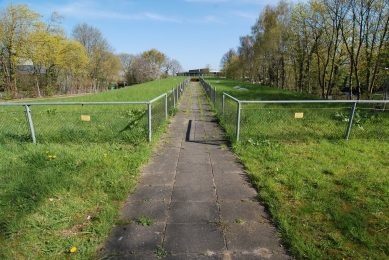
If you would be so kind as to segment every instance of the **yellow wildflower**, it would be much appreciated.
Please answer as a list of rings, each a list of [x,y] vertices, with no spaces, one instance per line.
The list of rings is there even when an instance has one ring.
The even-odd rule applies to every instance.
[[[76,252],[77,248],[75,247],[73,247],[70,249],[70,253],[72,253]]]

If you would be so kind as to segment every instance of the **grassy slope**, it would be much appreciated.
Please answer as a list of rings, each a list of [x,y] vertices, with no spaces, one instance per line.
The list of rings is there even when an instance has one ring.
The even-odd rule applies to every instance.
[[[153,145],[146,142],[136,143],[115,142],[99,143],[47,143],[35,145],[23,142],[0,142],[0,259],[62,259],[66,258],[77,259],[93,259],[112,228],[117,219],[120,206],[129,192],[133,190],[140,172],[140,168],[149,158],[152,152]],[[62,98],[59,101],[147,101],[179,84],[185,78],[171,78],[157,82],[153,82],[118,90],[80,97]],[[158,140],[164,128],[163,126],[154,140]],[[77,247],[76,253],[69,253],[72,247]],[[54,101],[55,98],[46,101]]]
[[[388,241],[389,213],[389,152],[388,142],[371,140],[331,141],[324,140],[300,142],[279,142],[258,139],[234,144],[234,150],[245,165],[249,176],[258,189],[260,198],[268,207],[275,222],[280,228],[281,235],[292,255],[299,259],[387,259],[389,255]],[[242,100],[273,99],[308,99],[298,93],[290,93],[251,84],[220,79],[206,78],[208,82],[217,87],[218,91],[224,91]],[[237,85],[248,88],[250,91],[240,91],[232,88]],[[249,135],[240,140],[249,140]],[[254,130],[256,125],[250,125]]]
[[[46,102],[95,102],[109,101],[113,102],[118,101],[148,101],[170,90],[178,85],[187,78],[185,77],[171,77],[164,79],[155,81],[144,84],[135,85],[111,91],[102,92],[97,94],[90,94],[78,96],[63,98],[65,97],[57,97],[47,98],[43,99],[43,101]],[[42,101],[42,99],[27,99],[25,100],[19,100],[13,101],[21,103],[33,101],[34,102],[42,102]]]

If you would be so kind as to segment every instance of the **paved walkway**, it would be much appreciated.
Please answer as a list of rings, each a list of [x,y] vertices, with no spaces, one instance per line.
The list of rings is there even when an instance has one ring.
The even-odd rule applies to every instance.
[[[249,183],[242,167],[231,152],[226,148],[228,144],[218,124],[214,122],[214,117],[199,83],[191,83],[180,101],[178,114],[171,121],[168,133],[164,137],[149,164],[145,166],[137,189],[134,194],[130,195],[122,210],[123,218],[129,221],[129,225],[117,226],[106,244],[104,254],[107,259],[164,259],[199,259],[241,259],[290,259],[276,236],[276,230],[269,220],[264,208],[257,200],[257,192]],[[156,221],[148,227],[145,222],[149,219]]]

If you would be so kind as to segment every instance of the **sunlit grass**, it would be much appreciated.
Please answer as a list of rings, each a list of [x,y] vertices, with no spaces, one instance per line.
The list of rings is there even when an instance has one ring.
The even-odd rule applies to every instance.
[[[9,134],[0,141],[0,259],[95,259],[114,225],[120,221],[119,210],[128,193],[134,189],[140,173],[140,168],[150,158],[154,144],[158,141],[166,128],[165,117],[159,115],[153,129],[153,143],[148,143],[144,137],[140,138],[137,129],[143,129],[133,121],[144,112],[129,109],[105,116],[105,111],[92,115],[90,123],[81,121],[79,112],[74,119],[71,115],[64,121],[53,120],[58,116],[66,118],[69,114],[62,107],[48,112],[43,109],[35,114],[38,145],[31,144],[28,127],[22,107],[19,111],[9,113],[9,108],[2,108],[2,115],[7,114],[14,121],[1,121],[0,132]],[[169,86],[156,82],[98,94],[72,98],[72,101],[106,101],[149,100],[171,89],[182,82],[183,78],[165,79]],[[127,127],[125,134],[127,138],[123,138],[117,133],[103,140],[89,137],[94,131],[109,132],[112,127],[113,119],[126,122],[121,127]],[[39,113],[47,115],[50,120],[38,124]],[[83,124],[90,130],[83,132],[76,127]],[[156,104],[156,110],[162,111],[162,104]],[[39,138],[45,138],[45,142],[39,142]],[[62,97],[60,101],[69,101]],[[52,127],[45,132],[47,126]],[[107,111],[114,107],[110,106]]]
[[[29,106],[34,127],[37,143],[44,143],[56,142],[60,143],[105,142],[110,141],[113,142],[140,143],[148,141],[148,104],[103,105],[34,105],[35,101]],[[166,79],[104,92],[93,95],[86,95],[77,97],[40,99],[39,103],[59,102],[147,102],[167,92],[169,98],[168,102],[172,105],[172,95],[169,91],[184,81],[185,77],[172,77]],[[24,106],[14,106],[10,107],[0,106],[0,120],[4,123],[0,124],[0,143],[24,142],[32,140]],[[156,126],[160,124],[160,119],[164,120],[164,105],[165,97],[152,104],[152,124]],[[88,121],[82,120],[84,116],[88,117]],[[23,103],[26,101],[18,101]]]
[[[0,145],[2,157],[0,164],[0,223],[1,230],[0,237],[0,259],[24,259],[33,256],[36,260],[53,256],[62,258],[73,246],[77,247],[78,255],[91,259],[96,252],[98,244],[102,243],[105,237],[111,228],[121,203],[129,192],[134,188],[139,172],[139,167],[148,160],[150,153],[149,145],[134,146],[125,144],[105,143],[107,144],[69,145],[49,144],[36,146],[32,144],[18,145]]]
[[[388,241],[389,215],[389,141],[378,141],[385,135],[386,131],[371,131],[366,135],[367,130],[375,128],[388,121],[387,115],[381,112],[378,122],[368,119],[359,121],[365,130],[359,129],[357,125],[352,126],[357,129],[355,136],[363,134],[371,140],[351,139],[347,142],[344,137],[345,127],[335,132],[338,136],[330,135],[331,130],[326,121],[314,123],[322,126],[323,132],[317,131],[311,126],[306,129],[314,134],[314,138],[288,138],[287,132],[288,128],[307,134],[296,126],[296,122],[301,123],[291,116],[283,120],[282,124],[267,125],[264,116],[266,109],[262,109],[253,114],[242,116],[248,126],[241,131],[241,142],[235,142],[232,147],[244,165],[252,181],[257,188],[260,199],[268,208],[290,253],[297,259],[387,259],[389,255]],[[283,92],[279,90],[216,78],[206,78],[207,82],[217,86],[218,90],[226,92],[242,100],[285,99],[311,99],[297,93]],[[233,141],[235,137],[234,127],[225,124],[229,135]],[[327,121],[332,119],[334,125],[340,122],[333,111],[331,117],[327,117]],[[239,84],[250,91],[239,91],[232,87]],[[311,113],[313,109],[305,108],[305,113]],[[276,117],[272,115],[269,120],[276,121]],[[277,140],[274,133],[280,133]],[[235,114],[226,114],[231,118]]]

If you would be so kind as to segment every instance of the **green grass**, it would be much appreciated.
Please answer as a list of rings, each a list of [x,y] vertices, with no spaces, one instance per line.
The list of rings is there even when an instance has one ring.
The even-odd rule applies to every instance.
[[[257,132],[269,127],[268,131],[277,133],[279,124],[266,125],[267,120],[252,115],[243,119],[250,125],[241,132],[241,142],[233,144],[233,148],[239,158],[244,164],[251,180],[258,190],[260,199],[269,210],[283,240],[287,245],[288,251],[297,259],[389,259],[389,160],[389,142],[378,140],[387,132],[371,131],[367,140],[352,138],[348,141],[344,140],[342,130],[339,137],[329,136],[328,126],[324,125],[324,134],[313,130],[314,138],[303,138],[299,141],[284,138],[276,139],[277,135],[271,135],[272,139]],[[283,92],[279,90],[221,79],[205,79],[220,90],[242,99],[250,100],[265,99],[310,99],[297,93]],[[364,129],[379,127],[389,121],[385,112],[380,114],[380,120],[361,116],[360,122]],[[282,127],[296,129],[301,128],[301,121],[296,122],[293,117]],[[251,90],[245,92],[232,89],[236,84]],[[227,128],[228,134],[234,139],[234,128]],[[333,125],[342,120],[332,116]],[[353,127],[362,133],[366,131],[355,125]],[[305,113],[310,113],[313,109],[306,108]],[[255,109],[256,114],[261,110]],[[269,118],[275,119],[274,115]]]
[[[52,143],[54,142],[66,144],[70,142],[78,143],[101,142],[109,142],[142,143],[148,141],[148,134],[147,105],[31,105],[30,108],[36,136],[37,143]],[[170,78],[92,95],[88,95],[66,98],[53,98],[42,100],[38,102],[69,102],[136,101],[148,101],[162,94],[167,92],[180,83],[186,78],[183,77],[174,77]],[[11,107],[0,106],[0,120],[5,123],[0,125],[0,143],[7,143],[31,141],[30,129],[26,120],[25,109],[23,106]],[[159,101],[152,104],[153,131],[164,119],[164,97]],[[90,116],[90,121],[82,121],[82,115]],[[169,94],[168,102],[170,107],[172,107],[172,95]],[[171,109],[170,114],[174,114],[175,109]]]
[[[57,144],[35,145],[31,144],[17,145],[0,145],[0,149],[2,156],[0,163],[0,219],[0,259],[31,259],[64,258],[72,246],[77,247],[76,259],[90,259],[94,257],[100,243],[103,243],[105,238],[111,229],[117,215],[121,203],[136,184],[136,180],[139,175],[139,167],[149,159],[151,153],[149,144],[135,146],[124,144],[107,143],[82,145],[72,144],[67,145]]]
[[[350,103],[328,103],[260,104],[254,104],[242,103],[241,110],[240,140],[247,141],[251,139],[263,139],[277,141],[281,140],[292,141],[305,141],[325,139],[332,140],[336,140],[345,139],[348,122],[352,106]],[[218,111],[222,111],[222,92],[228,93],[240,100],[296,100],[317,99],[317,97],[304,95],[300,93],[281,90],[263,86],[223,79],[213,78],[207,78],[208,83],[215,87],[219,93],[217,98],[216,107]],[[381,104],[358,104],[349,136],[350,139],[382,139],[389,140],[389,113],[380,109]],[[230,134],[232,140],[236,138],[237,102],[227,97],[225,99],[224,111],[225,115],[222,121]],[[239,86],[249,89],[246,91],[235,89],[234,86]],[[295,118],[298,114],[302,115],[302,118]]]
[[[94,141],[88,138],[88,132],[77,141],[76,135],[80,133],[68,118],[68,131],[61,131],[56,138],[46,140],[34,146],[29,139],[28,132],[10,132],[14,135],[1,139],[0,146],[0,259],[94,259],[103,247],[106,239],[115,224],[120,222],[119,210],[128,193],[134,190],[141,167],[151,157],[153,146],[165,130],[166,122],[161,119],[153,135],[155,142],[151,143],[134,138],[131,134],[136,135],[136,131],[128,131],[128,139],[111,139]],[[149,100],[163,92],[170,89],[181,82],[182,78],[162,80],[160,84],[155,82],[118,90],[75,98],[71,101],[81,101],[85,97],[90,101],[115,99],[120,101],[133,100]],[[27,122],[21,116],[20,120],[6,121],[8,125],[18,129],[18,123],[24,126]],[[99,131],[106,131],[109,125],[101,120],[100,125],[88,126],[91,132],[97,127]],[[47,112],[44,108],[42,113],[54,118],[65,111],[62,107],[53,112]],[[131,115],[116,116],[119,121],[130,117],[136,117],[133,110]],[[58,122],[51,121],[53,132],[61,128]],[[2,116],[9,115],[10,108],[0,108]],[[7,131],[2,124],[0,130],[2,134]],[[11,118],[17,119],[17,113],[11,113]],[[69,252],[74,246],[77,250],[73,253]],[[70,101],[63,98],[60,101]],[[116,117],[115,113],[109,117]],[[115,98],[115,92],[119,97]],[[50,125],[50,120],[46,124]],[[169,86],[173,82],[177,82]]]
[[[130,101],[148,101],[170,90],[178,85],[186,79],[186,77],[170,77],[168,78],[154,81],[142,84],[140,84],[114,90],[107,91],[96,94],[90,94],[78,96],[70,97],[56,97],[40,99],[34,99],[18,100],[12,101],[13,103],[40,102],[103,102],[107,101],[111,102]]]

